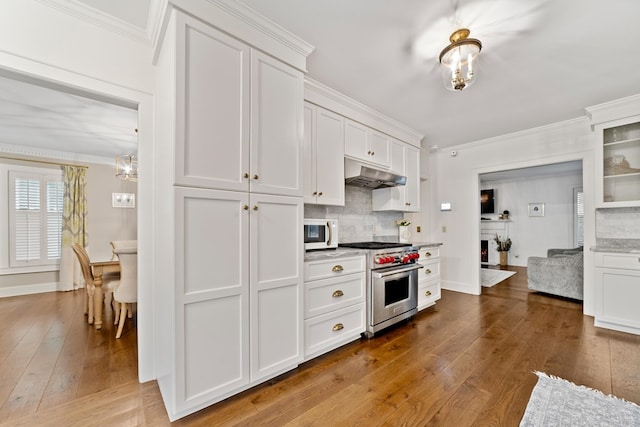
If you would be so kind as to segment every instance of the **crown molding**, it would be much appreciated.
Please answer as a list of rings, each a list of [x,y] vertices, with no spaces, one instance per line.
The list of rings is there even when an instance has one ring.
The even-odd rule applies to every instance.
[[[587,114],[593,125],[609,121],[640,115],[640,94],[639,94],[588,107],[585,109]]]
[[[308,101],[335,112],[339,114],[373,128],[419,148],[423,135],[411,128],[387,116],[382,113],[359,102],[317,81],[305,76],[305,89],[304,98]]]
[[[152,34],[157,31],[159,23],[158,16],[161,2],[159,0],[151,0],[149,14],[147,18],[149,30],[138,27],[130,23],[80,2],[76,0],[35,0],[41,3],[57,10],[61,12],[97,26],[146,44],[150,44],[152,39]],[[151,21],[152,17],[155,20]]]
[[[114,165],[114,158],[87,154],[83,154],[46,149],[42,148],[0,143],[0,161],[4,155],[21,156],[43,158],[54,160],[66,162],[99,164],[106,165]],[[23,160],[27,161],[30,159],[26,158]]]

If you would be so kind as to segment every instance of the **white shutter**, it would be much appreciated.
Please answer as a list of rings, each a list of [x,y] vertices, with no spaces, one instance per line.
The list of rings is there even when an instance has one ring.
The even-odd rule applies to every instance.
[[[574,220],[575,246],[584,246],[584,194],[581,188],[574,188]]]
[[[10,257],[10,267],[22,267],[34,265],[57,264],[60,258],[61,248],[62,211],[64,186],[61,180],[61,175],[51,175],[50,168],[46,173],[15,171],[9,171],[9,180],[10,210],[9,215]]]

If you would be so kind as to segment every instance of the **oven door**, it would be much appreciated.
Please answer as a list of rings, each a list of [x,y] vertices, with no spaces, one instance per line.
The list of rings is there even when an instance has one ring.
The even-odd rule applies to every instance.
[[[372,271],[371,276],[371,298],[370,325],[374,326],[417,308],[418,270],[424,267],[419,264],[412,264],[408,266],[395,267],[380,271]]]

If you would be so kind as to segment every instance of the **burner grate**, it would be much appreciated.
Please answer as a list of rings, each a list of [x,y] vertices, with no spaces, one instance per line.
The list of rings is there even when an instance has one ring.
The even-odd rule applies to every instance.
[[[381,249],[397,248],[413,246],[409,243],[385,242],[377,242],[373,241],[371,242],[365,242],[343,243],[338,244],[341,247],[345,247],[359,249],[370,249],[374,250]]]

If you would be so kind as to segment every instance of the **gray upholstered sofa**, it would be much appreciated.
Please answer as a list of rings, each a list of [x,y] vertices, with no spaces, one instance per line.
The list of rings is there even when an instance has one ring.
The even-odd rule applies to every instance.
[[[529,257],[527,265],[528,283],[528,288],[537,291],[574,299],[583,300],[583,252],[582,247],[571,249],[549,249],[547,252],[547,257]]]

